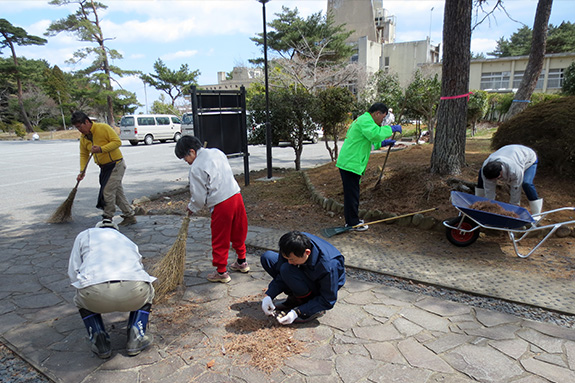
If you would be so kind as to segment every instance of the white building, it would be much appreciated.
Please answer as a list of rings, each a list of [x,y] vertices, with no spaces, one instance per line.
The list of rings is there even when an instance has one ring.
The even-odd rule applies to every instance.
[[[395,43],[396,18],[383,8],[383,0],[328,0],[328,13],[332,14],[336,25],[345,24],[349,30],[354,30],[347,42],[355,47],[356,51],[351,60],[359,64],[370,75],[380,70],[397,75],[400,85],[405,88],[410,84],[416,71],[420,70],[425,75],[441,74],[440,46],[431,44],[429,37],[423,40]],[[528,56],[475,60],[471,60],[469,88],[485,90],[491,92],[505,92],[516,91],[526,68]],[[551,93],[560,91],[563,82],[563,72],[575,59],[575,53],[547,54],[543,69],[535,91],[540,92]],[[227,79],[226,72],[218,72],[218,84],[201,85],[203,89],[213,90],[238,89],[243,85],[247,88],[252,82],[263,80],[264,74],[262,68],[235,67],[232,72],[231,78]]]
[[[328,0],[328,12],[332,12],[336,24],[344,24],[355,31],[347,41],[357,47],[357,54],[351,59],[362,66],[369,75],[381,69],[388,73],[397,75],[401,86],[406,87],[411,82],[416,71],[421,70],[425,75],[438,73],[441,77],[440,47],[431,44],[428,36],[425,40],[395,43],[395,31],[396,19],[384,9],[382,0]],[[471,61],[469,88],[485,90],[491,92],[505,92],[516,91],[523,76],[528,60],[528,56],[475,60]],[[557,92],[562,88],[564,71],[575,59],[575,53],[546,54],[543,70],[536,88],[536,92],[552,93]]]
[[[352,57],[352,61],[356,62],[364,68],[367,74],[372,74],[381,69],[388,73],[397,74],[401,86],[406,87],[411,81],[414,74],[422,65],[439,62],[439,47],[431,44],[429,38],[419,41],[395,43],[395,34],[396,18],[383,8],[383,0],[328,0],[328,13],[332,14],[336,25],[345,24],[349,30],[355,30],[346,41],[356,47],[357,53]]]
[[[201,88],[207,90],[239,90],[241,86],[248,87],[251,83],[262,80],[264,76],[264,71],[262,68],[242,67],[234,67],[230,77],[228,80],[226,72],[217,72],[217,84],[200,85]]]

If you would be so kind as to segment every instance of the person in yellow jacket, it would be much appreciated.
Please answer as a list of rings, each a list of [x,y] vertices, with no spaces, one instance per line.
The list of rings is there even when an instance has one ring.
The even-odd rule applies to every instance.
[[[364,223],[359,217],[360,180],[366,169],[372,147],[377,150],[384,146],[391,146],[395,145],[395,140],[389,139],[393,133],[402,133],[401,125],[381,126],[381,125],[388,112],[387,106],[382,103],[374,103],[367,112],[357,118],[350,126],[340,152],[336,165],[339,168],[343,186],[344,198],[344,213],[346,226],[354,226]],[[368,229],[367,224],[352,230],[363,231]]]
[[[135,212],[125,195],[122,185],[122,181],[126,168],[120,149],[121,141],[117,133],[108,124],[92,122],[84,112],[73,112],[71,122],[82,134],[80,141],[80,169],[85,169],[92,153],[95,162],[100,168],[100,190],[96,207],[103,210],[103,222],[112,222],[116,209],[116,205],[121,209],[123,220],[119,225],[125,226],[136,223]],[[86,174],[81,171],[77,177],[77,181],[81,181]]]

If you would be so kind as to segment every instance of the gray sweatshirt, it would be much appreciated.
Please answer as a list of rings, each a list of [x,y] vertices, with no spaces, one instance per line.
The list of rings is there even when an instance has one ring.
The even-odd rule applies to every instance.
[[[498,161],[502,164],[501,180],[510,186],[510,204],[520,205],[521,189],[525,170],[527,169],[537,161],[537,156],[534,150],[522,145],[506,145],[493,153],[487,158],[483,164],[484,166],[493,161]],[[481,174],[483,179],[485,192],[485,197],[491,199],[495,199],[496,191],[497,179],[490,180],[486,179],[482,172]]]

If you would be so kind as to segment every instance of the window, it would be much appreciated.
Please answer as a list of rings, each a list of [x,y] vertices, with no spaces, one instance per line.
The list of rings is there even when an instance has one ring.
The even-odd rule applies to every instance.
[[[563,73],[564,69],[558,69],[551,69],[549,70],[547,87],[550,88],[561,88],[563,84],[564,79],[563,77]]]
[[[520,84],[522,80],[524,75],[524,71],[516,71],[514,74],[512,89],[518,89]]]
[[[545,76],[545,70],[542,70],[537,82],[536,85],[535,89],[543,89],[543,87]]]
[[[386,57],[384,57],[384,66],[389,67],[390,61],[390,57],[388,56]]]
[[[522,80],[523,80],[524,75],[524,71],[517,71],[514,73],[513,82],[513,86],[512,84],[513,89],[518,89]],[[545,72],[543,69],[539,77],[536,85],[536,89],[542,89],[543,87],[544,80],[545,76]]]
[[[120,124],[121,126],[125,127],[134,126],[134,117],[122,117]]]
[[[481,82],[480,86],[481,90],[490,89],[508,89],[510,77],[510,72],[485,72],[487,73],[482,73],[481,78]]]
[[[170,125],[170,121],[169,117],[156,117],[157,123],[159,125]]]
[[[193,115],[191,113],[187,114],[189,113],[185,114],[184,114],[183,118],[183,122],[181,122],[185,125],[189,125],[193,124]]]
[[[138,117],[138,125],[143,126],[155,125],[155,121],[153,117]]]
[[[179,118],[175,117],[171,117],[172,122],[175,124],[181,124],[181,122]]]

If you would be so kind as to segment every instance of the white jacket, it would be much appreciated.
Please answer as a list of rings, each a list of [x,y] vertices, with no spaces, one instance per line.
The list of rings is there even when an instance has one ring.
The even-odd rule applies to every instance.
[[[154,282],[156,278],[151,276],[145,271],[141,261],[141,257],[137,245],[128,238],[113,228],[90,228],[79,233],[75,240],[69,261],[68,274],[72,285],[78,289],[114,280]]]
[[[522,145],[506,145],[493,153],[487,158],[483,164],[484,166],[493,161],[498,161],[502,164],[501,180],[510,186],[510,203],[520,205],[521,189],[525,170],[527,169],[537,161],[537,156],[534,150]],[[494,200],[496,195],[496,191],[497,179],[490,180],[486,179],[481,170],[481,175],[483,179],[485,192],[485,197]]]
[[[188,206],[189,210],[195,213],[200,210],[205,206],[211,210],[218,204],[228,199],[242,190],[235,179],[227,158],[225,154],[218,149],[212,148],[201,148],[197,150],[197,157],[191,165],[189,174],[190,192],[191,198]]]

